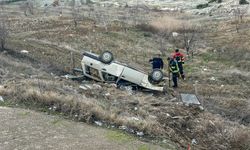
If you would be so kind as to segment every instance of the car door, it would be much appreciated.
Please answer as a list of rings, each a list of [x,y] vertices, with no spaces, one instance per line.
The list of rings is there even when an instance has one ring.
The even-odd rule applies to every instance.
[[[145,74],[139,71],[129,67],[124,67],[124,69],[122,73],[121,78],[127,81],[134,83],[138,85],[141,85],[142,80],[145,76]]]

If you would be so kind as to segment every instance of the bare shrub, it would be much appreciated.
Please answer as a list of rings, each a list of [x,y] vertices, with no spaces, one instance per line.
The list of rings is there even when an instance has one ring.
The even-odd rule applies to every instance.
[[[239,128],[237,128],[233,130],[231,135],[230,139],[229,143],[230,142],[231,149],[247,150],[249,150],[250,148],[250,132],[246,132],[246,130]]]
[[[74,6],[73,8],[72,6],[72,15],[74,26],[75,27],[77,27],[80,16],[79,18],[79,7]]]
[[[165,17],[158,18],[150,22],[149,25],[148,29],[152,31],[150,32],[155,32],[159,41],[160,46],[160,50],[164,55],[165,48],[166,50],[165,44],[168,39],[172,36],[172,32],[176,31],[181,28],[182,23],[183,22],[172,17],[167,16],[163,16]]]
[[[168,33],[172,31],[176,31],[181,28],[182,22],[181,20],[178,20],[172,17],[168,16],[163,16],[165,17],[161,17],[154,20],[149,23],[149,24],[153,30],[153,31],[162,32],[166,32],[164,33],[168,32]]]
[[[34,2],[30,0],[29,0],[27,1],[26,1],[21,4],[20,5],[20,9],[24,12],[25,16],[27,16],[29,12],[31,15],[34,15]]]
[[[0,39],[1,49],[4,50],[5,48],[6,41],[8,37],[9,33],[8,29],[6,25],[6,20],[5,19],[1,19],[0,22]]]
[[[246,17],[249,7],[249,5],[243,6],[245,7],[238,5],[230,11],[229,12],[229,13],[233,12],[234,15],[233,22],[235,25],[236,32],[239,33],[240,25],[241,24],[243,23],[243,19],[245,15]]]
[[[180,29],[177,32],[180,34],[181,38],[181,42],[183,45],[184,49],[185,49],[188,56],[189,56],[190,52],[190,48],[192,47],[193,48],[191,52],[191,55],[193,58],[194,54],[194,46],[195,42],[198,38],[198,33],[201,33],[202,31],[202,30],[201,26],[198,25],[187,21],[185,22],[183,22]],[[175,38],[174,36],[173,38]]]

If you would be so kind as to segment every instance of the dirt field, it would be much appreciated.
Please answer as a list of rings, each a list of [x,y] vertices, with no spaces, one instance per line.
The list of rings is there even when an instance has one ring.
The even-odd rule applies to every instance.
[[[38,9],[34,15],[25,16],[17,4],[3,9],[2,14],[7,14],[7,19],[10,35],[6,44],[6,49],[0,52],[0,95],[6,100],[0,105],[20,107],[46,112],[50,114],[59,114],[75,120],[93,124],[97,121],[102,122],[102,126],[110,128],[112,125],[116,128],[135,135],[143,132],[143,138],[163,146],[173,145],[179,149],[186,149],[189,143],[196,149],[218,149],[222,150],[231,149],[249,149],[250,115],[250,92],[249,88],[250,84],[249,37],[250,37],[248,16],[244,16],[244,21],[239,24],[230,18],[225,19],[217,19],[206,16],[202,17],[192,16],[188,14],[153,11],[146,12],[148,17],[142,15],[144,11],[140,12],[138,16],[131,12],[130,8],[110,8],[105,14],[120,14],[124,15],[122,19],[110,21],[109,17],[101,15],[106,9],[99,6],[92,6],[88,8],[81,8],[80,15],[75,26],[70,7],[65,7],[61,16],[59,7],[51,8],[45,14],[43,9]],[[180,81],[180,88],[176,90],[169,89],[167,94],[148,93],[140,91],[129,92],[125,90],[118,89],[112,85],[86,80],[84,83],[68,80],[60,76],[70,73],[72,67],[71,58],[71,51],[75,57],[76,66],[80,65],[81,54],[83,50],[90,50],[97,53],[107,49],[113,52],[116,59],[136,65],[149,72],[151,67],[148,61],[153,55],[160,52],[162,35],[149,28],[143,21],[151,22],[163,16],[172,17],[171,21],[190,19],[191,23],[198,24],[203,28],[197,35],[194,49],[194,58],[189,58],[185,63],[186,81]],[[201,111],[196,107],[183,105],[179,97],[179,93],[193,93],[199,96],[205,111]],[[169,49],[181,45],[182,37],[178,39],[164,40],[164,54],[168,56],[173,51]],[[78,88],[82,84],[88,84],[94,86],[93,90],[82,90]],[[21,53],[22,49],[29,53]],[[2,19],[6,19],[6,16],[2,15]],[[167,75],[167,68],[163,70]],[[109,19],[105,23],[103,19]],[[235,27],[239,29],[238,34]],[[127,17],[131,15],[137,17]],[[125,24],[123,21],[125,15]],[[195,91],[195,82],[197,91]]]
[[[73,121],[65,120],[59,117],[55,116],[51,116],[41,113],[36,112],[29,110],[20,109],[12,108],[0,107],[0,120],[1,124],[0,131],[1,135],[0,140],[0,149],[3,150],[26,149],[26,150],[45,149],[63,150],[69,149],[73,149],[104,150],[108,150],[112,149],[117,150],[135,150],[146,149],[163,150],[163,148],[142,142],[131,136],[114,130],[109,130],[91,126],[83,123],[78,123]]]

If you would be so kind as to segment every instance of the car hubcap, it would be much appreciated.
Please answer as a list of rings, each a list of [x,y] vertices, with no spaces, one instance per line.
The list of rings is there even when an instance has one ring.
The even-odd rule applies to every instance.
[[[107,61],[109,61],[111,59],[111,55],[107,53],[103,55],[103,59]]]
[[[159,80],[161,77],[161,73],[159,72],[154,72],[153,76],[155,80]]]

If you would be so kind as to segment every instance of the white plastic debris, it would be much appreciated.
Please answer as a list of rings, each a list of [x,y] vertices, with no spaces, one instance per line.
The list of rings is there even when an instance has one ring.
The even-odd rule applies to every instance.
[[[130,119],[135,121],[139,121],[140,119],[136,117],[131,117]]]
[[[103,123],[99,121],[95,121],[94,123],[99,126],[102,126],[103,124]]]
[[[70,75],[66,74],[68,75],[60,76],[67,79],[71,78],[70,77]]]
[[[207,71],[209,69],[205,68],[204,67],[203,71]]]
[[[211,77],[210,80],[215,81],[216,80],[215,77]]]
[[[133,93],[132,86],[125,86],[124,88],[127,92],[129,95],[133,95]]]
[[[2,96],[0,96],[0,102],[4,102],[4,100]]]
[[[199,106],[199,109],[202,111],[204,111],[204,107],[203,106]]]
[[[82,85],[80,85],[79,88],[85,90],[89,89],[88,88]]]
[[[192,145],[198,144],[197,143],[196,139],[192,139],[191,144],[192,142]]]
[[[93,88],[96,89],[101,89],[102,87],[101,86],[97,84],[93,84]]]
[[[225,87],[223,86],[225,85],[221,85],[221,88]]]
[[[139,109],[136,107],[133,109],[136,111]]]
[[[28,54],[30,52],[26,50],[21,50],[21,53],[26,54]]]
[[[165,139],[161,142],[166,143],[167,143],[167,140]]]
[[[119,126],[119,129],[123,130],[127,130],[128,128],[127,127],[123,125],[124,126]]]
[[[172,32],[172,36],[175,37],[176,37],[180,34],[176,32]]]
[[[112,87],[115,87],[116,89],[117,85],[113,83],[109,85]]]
[[[136,132],[136,135],[141,136],[145,135],[144,134],[143,132]]]
[[[110,93],[106,93],[105,96],[110,96],[111,94]]]

